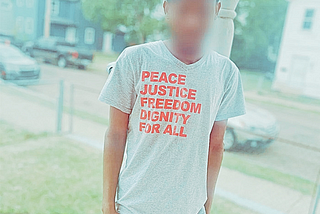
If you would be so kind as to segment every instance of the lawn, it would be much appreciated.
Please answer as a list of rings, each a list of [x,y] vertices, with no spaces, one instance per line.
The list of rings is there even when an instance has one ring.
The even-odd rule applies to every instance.
[[[225,153],[222,165],[223,166],[230,169],[235,170],[247,175],[252,176],[266,180],[298,191],[306,195],[311,195],[314,193],[314,189],[316,185],[315,183],[305,179],[296,176],[283,173],[279,171],[273,169],[260,166],[246,161],[239,156],[233,153]]]
[[[272,80],[267,78],[266,79],[265,73],[261,72],[251,71],[245,70],[241,70],[241,74],[243,85],[244,91],[247,92],[253,92],[258,94],[262,96],[271,97],[299,103],[302,103],[311,105],[320,106],[320,99],[316,99],[301,95],[294,94],[284,93],[279,92],[272,89]]]
[[[0,127],[1,133],[0,165],[1,170],[0,181],[0,213],[40,213],[44,214],[49,213],[83,213],[92,214],[100,212],[100,204],[101,165],[102,155],[101,151],[96,150],[58,136],[42,134],[35,135],[11,126],[7,124],[1,123]]]
[[[5,213],[54,214],[62,213],[71,214],[94,214],[101,213],[102,183],[102,151],[87,146],[77,142],[72,141],[64,137],[46,133],[36,135],[0,121],[0,172],[0,213]],[[212,214],[253,214],[255,213],[232,203],[222,198],[216,197],[213,205]]]

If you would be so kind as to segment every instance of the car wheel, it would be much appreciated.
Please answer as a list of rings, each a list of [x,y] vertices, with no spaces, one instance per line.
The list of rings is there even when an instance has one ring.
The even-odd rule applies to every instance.
[[[32,55],[32,50],[27,48],[24,48],[26,49],[22,51],[26,53],[25,54],[29,56],[34,58],[33,53]]]
[[[78,69],[82,70],[86,70],[86,66],[84,65],[78,65]]]
[[[227,128],[224,136],[224,149],[227,151],[231,151],[235,149],[237,145],[235,134],[233,130],[234,129]]]
[[[60,56],[58,60],[58,66],[62,68],[65,68],[67,65],[67,61],[65,57],[61,56]]]

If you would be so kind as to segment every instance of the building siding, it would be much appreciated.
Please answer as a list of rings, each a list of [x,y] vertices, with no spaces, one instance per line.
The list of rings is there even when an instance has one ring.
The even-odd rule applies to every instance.
[[[279,91],[290,92],[311,97],[320,98],[320,64],[319,60],[320,52],[320,1],[314,0],[292,0],[289,5],[279,56],[276,68],[276,73],[273,88]],[[311,29],[303,29],[306,11],[313,8],[315,10],[312,27]]]
[[[104,32],[101,28],[99,23],[96,23],[86,20],[82,12],[82,6],[80,1],[59,0],[59,13],[56,15],[51,15],[51,24],[50,35],[66,38],[67,36],[71,37],[75,31],[75,41],[77,41],[79,46],[94,50],[102,50],[103,44]],[[28,0],[21,0],[22,4],[17,6],[17,0],[2,0],[2,2],[8,2],[10,5],[9,9],[0,7],[0,34],[3,34],[15,37],[18,41],[30,41],[38,39],[44,35],[44,26],[46,2],[45,0],[33,0],[33,6],[25,5]],[[87,28],[91,28],[95,30],[93,43],[85,43],[85,33]],[[72,34],[67,35],[67,31]]]

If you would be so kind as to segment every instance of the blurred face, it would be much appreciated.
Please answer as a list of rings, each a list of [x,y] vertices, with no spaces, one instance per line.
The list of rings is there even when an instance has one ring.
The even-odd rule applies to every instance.
[[[167,18],[168,25],[169,25],[174,42],[179,43],[179,45],[182,45],[187,48],[199,48],[202,44],[207,32],[212,25],[217,11],[220,5],[216,4],[216,0],[173,0],[164,3],[164,7]]]

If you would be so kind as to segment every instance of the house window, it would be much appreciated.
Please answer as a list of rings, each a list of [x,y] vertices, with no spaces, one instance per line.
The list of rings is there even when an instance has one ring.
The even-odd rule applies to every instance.
[[[76,41],[76,28],[74,27],[68,27],[66,30],[65,40],[68,42],[73,43],[73,45]]]
[[[84,40],[85,44],[91,45],[92,44],[95,42],[95,29],[93,28],[86,28],[85,31]]]
[[[16,19],[16,29],[18,33],[22,33],[23,31],[23,27],[24,25],[23,24],[24,18],[20,16],[19,15]]]
[[[4,0],[0,1],[0,10],[12,10],[12,3],[8,0]]]
[[[51,3],[51,15],[57,16],[58,14],[59,16],[60,2],[59,0],[58,0],[52,0]]]
[[[26,7],[29,8],[33,8],[34,4],[34,0],[26,0]]]
[[[315,14],[315,10],[313,9],[307,9],[305,13],[305,15],[303,25],[303,29],[308,30],[310,30],[312,28],[314,15]]]
[[[24,3],[24,0],[16,0],[16,3],[18,7],[23,7]]]
[[[28,18],[30,17],[26,18],[25,27],[25,32],[28,34],[33,34],[34,32],[34,22],[33,18]]]

